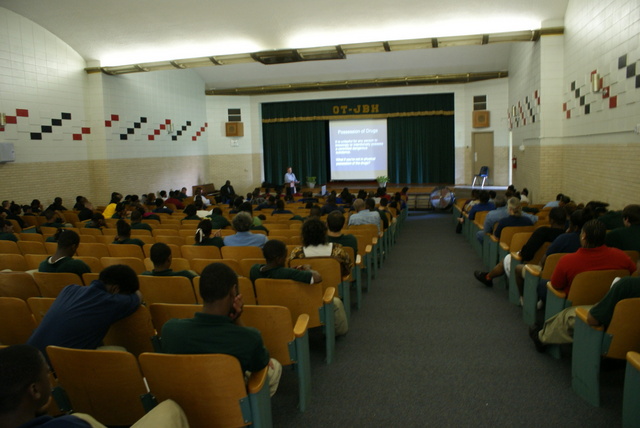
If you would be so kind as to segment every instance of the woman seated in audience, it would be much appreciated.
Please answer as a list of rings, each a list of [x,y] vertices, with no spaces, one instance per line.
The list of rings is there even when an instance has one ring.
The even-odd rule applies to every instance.
[[[203,219],[198,225],[195,235],[195,245],[204,246],[215,246],[220,247],[224,246],[224,242],[220,235],[220,230],[217,230],[212,236],[212,222],[208,219]]]
[[[0,240],[5,240],[17,242],[18,240],[17,238],[14,234],[13,228],[13,224],[10,222],[6,220],[0,218]]]
[[[79,221],[84,221],[90,219],[93,215],[94,206],[83,196],[76,196],[76,203],[73,208],[77,213]]]
[[[129,244],[138,245],[141,247],[145,246],[142,240],[135,238],[131,238],[131,227],[124,219],[120,219],[116,224],[117,234],[112,244]]]
[[[111,218],[116,219],[123,219],[127,218],[127,210],[126,206],[124,202],[119,202],[121,203],[116,204],[115,212],[114,213],[111,217]]]
[[[26,225],[25,225],[24,221],[20,216],[22,210],[21,206],[17,204],[12,201],[9,207],[8,214],[4,217],[8,220],[14,220],[17,222],[21,229],[24,229]]]
[[[341,273],[343,276],[349,274],[354,263],[350,258],[348,254],[343,248],[341,244],[335,243],[329,243],[327,237],[328,229],[326,224],[317,217],[313,217],[306,220],[303,224],[301,231],[302,235],[303,246],[294,248],[291,253],[289,260],[300,258],[323,257],[332,257],[339,261],[341,268]]]
[[[123,198],[122,194],[121,194],[117,192],[113,192],[111,196],[111,198],[110,202],[105,209],[102,214],[103,214],[104,218],[111,218],[115,214],[117,205]]]
[[[253,220],[253,224],[250,228],[250,230],[262,230],[269,234],[269,231],[262,223],[263,220],[267,220],[265,216],[261,214],[260,216],[253,216],[253,207],[250,203],[246,203],[241,204],[238,211],[243,212],[241,211],[247,212],[251,215]]]
[[[42,212],[43,208],[40,201],[38,199],[34,199],[31,203],[30,208],[31,206],[31,210],[30,210],[33,215],[38,215]]]

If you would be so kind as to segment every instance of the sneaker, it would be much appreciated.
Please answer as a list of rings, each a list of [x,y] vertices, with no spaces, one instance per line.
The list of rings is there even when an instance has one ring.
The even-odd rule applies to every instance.
[[[536,305],[537,310],[540,310],[544,308],[545,304],[542,300],[538,300],[537,304]]]
[[[492,287],[493,285],[492,281],[491,279],[487,279],[488,272],[476,271],[474,273],[475,278],[486,286],[488,287]]]
[[[540,329],[537,325],[535,325],[529,328],[529,335],[535,346],[537,351],[541,353],[545,353],[546,345],[541,342],[539,337],[539,333]]]

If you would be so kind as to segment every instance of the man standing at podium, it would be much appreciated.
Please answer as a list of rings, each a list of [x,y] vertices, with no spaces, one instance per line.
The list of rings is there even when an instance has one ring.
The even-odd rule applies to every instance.
[[[286,189],[286,194],[288,195],[292,195],[296,193],[296,184],[299,183],[296,178],[295,174],[292,171],[292,167],[288,167],[287,171],[284,176],[284,181]]]

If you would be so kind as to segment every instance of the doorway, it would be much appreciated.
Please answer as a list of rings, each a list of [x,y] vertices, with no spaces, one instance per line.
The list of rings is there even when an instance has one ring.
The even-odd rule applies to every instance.
[[[489,172],[488,183],[493,183],[494,171],[494,132],[474,132],[472,135],[472,177],[479,172],[482,166],[489,166]]]

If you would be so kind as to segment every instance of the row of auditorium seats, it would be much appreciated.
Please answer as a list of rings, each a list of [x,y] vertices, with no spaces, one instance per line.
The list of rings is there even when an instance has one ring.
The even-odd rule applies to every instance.
[[[640,298],[624,299],[616,305],[612,321],[606,328],[590,326],[587,322],[587,310],[578,307],[571,354],[572,364],[572,389],[581,397],[594,406],[600,405],[600,367],[602,359],[627,360],[627,375],[625,380],[623,417],[625,426],[640,427],[640,378],[638,374],[640,345]],[[476,238],[476,233],[482,229],[486,212],[478,212],[474,221],[465,220],[463,231],[466,238],[482,259],[485,268],[490,269],[507,255],[511,255],[511,275],[498,282],[498,288],[507,289],[509,302],[518,306],[520,294],[514,279],[515,266],[521,262],[518,252],[527,241],[535,228],[545,224],[544,209],[542,217],[534,226],[504,228],[498,241],[493,235],[485,235],[481,246]],[[600,301],[608,291],[614,278],[629,275],[627,270],[584,271],[575,277],[568,295],[556,289],[547,281],[547,299],[544,311],[544,320],[571,306],[592,305]],[[542,247],[531,262],[525,265],[522,313],[523,322],[530,326],[536,323],[539,316],[536,305],[538,300],[536,289],[540,279],[550,280],[556,265],[564,253],[554,254],[547,258],[543,269],[537,264],[549,245]],[[462,210],[465,200],[458,200],[453,209],[454,225],[460,215],[465,216]],[[561,346],[547,346],[547,352],[555,358],[561,358]],[[640,256],[637,251],[625,251],[636,264]]]

